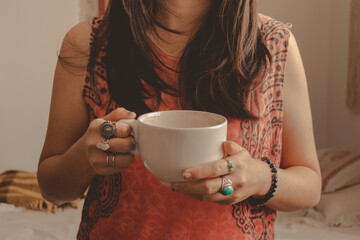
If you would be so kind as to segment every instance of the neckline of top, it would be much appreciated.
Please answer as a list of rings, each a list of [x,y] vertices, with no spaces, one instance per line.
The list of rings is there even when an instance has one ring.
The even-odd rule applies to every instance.
[[[166,58],[164,59],[170,60],[174,62],[178,62],[181,56],[172,55],[166,52],[162,49],[150,38],[148,38],[151,46],[155,52],[155,53],[159,54],[161,58]]]

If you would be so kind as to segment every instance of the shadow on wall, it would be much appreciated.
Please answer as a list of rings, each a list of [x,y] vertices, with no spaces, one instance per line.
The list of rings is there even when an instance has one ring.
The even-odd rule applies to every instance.
[[[351,0],[350,26],[349,49],[349,63],[348,76],[347,97],[347,104],[349,108],[355,112],[360,113],[360,1],[356,0]]]

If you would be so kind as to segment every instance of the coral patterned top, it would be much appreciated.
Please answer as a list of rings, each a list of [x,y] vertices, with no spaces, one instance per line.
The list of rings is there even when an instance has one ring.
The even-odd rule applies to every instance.
[[[247,200],[231,205],[225,206],[210,202],[202,202],[180,193],[172,192],[169,187],[164,186],[153,176],[146,169],[138,156],[130,167],[123,172],[109,176],[96,176],[91,185],[84,204],[82,216],[77,239],[109,239],[142,240],[220,240],[247,239],[274,239],[274,224],[276,217],[276,211],[265,206],[254,207],[249,204]],[[290,34],[289,26],[265,16],[259,15],[261,31],[272,56],[271,68],[262,84],[250,94],[250,110],[260,117],[260,121],[240,120],[229,120],[228,127],[228,140],[234,141],[246,148],[255,160],[267,156],[279,167],[281,159],[283,103],[282,93],[288,41]],[[96,86],[91,87],[88,72],[83,89],[83,98],[92,120],[106,115],[118,106],[110,97],[106,80],[106,69],[102,60],[105,55],[105,51],[100,51],[95,64]],[[159,110],[172,110],[180,108],[177,98],[163,93],[163,100]],[[177,76],[173,71],[164,68],[156,70],[161,78],[176,86]],[[175,70],[179,58],[168,55],[160,50],[156,49],[163,62]],[[92,38],[102,18],[94,18],[92,23],[93,27]],[[147,104],[152,107],[156,99],[147,99]]]

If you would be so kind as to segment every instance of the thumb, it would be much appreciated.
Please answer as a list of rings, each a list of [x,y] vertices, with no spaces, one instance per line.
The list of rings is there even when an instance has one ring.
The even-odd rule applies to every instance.
[[[223,147],[225,155],[234,155],[238,153],[244,149],[240,146],[240,145],[235,142],[231,141],[226,141],[223,143]]]
[[[130,111],[124,108],[117,108],[102,118],[107,121],[117,122],[121,119],[133,119],[136,117],[136,113]]]

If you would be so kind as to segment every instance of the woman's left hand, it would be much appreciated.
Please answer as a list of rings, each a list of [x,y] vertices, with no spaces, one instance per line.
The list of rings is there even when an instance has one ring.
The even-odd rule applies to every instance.
[[[244,200],[251,196],[257,197],[266,195],[270,188],[272,175],[271,170],[267,163],[259,160],[254,160],[250,155],[248,151],[236,143],[229,141],[225,141],[223,147],[226,157],[234,166],[231,172],[229,169],[228,162],[224,159],[219,160],[184,170],[183,175],[185,179],[191,181],[173,183],[171,187],[173,191],[183,193],[202,201],[210,201],[224,205],[233,204]],[[222,182],[221,176],[231,180],[234,191],[232,194],[225,196],[219,192]]]

